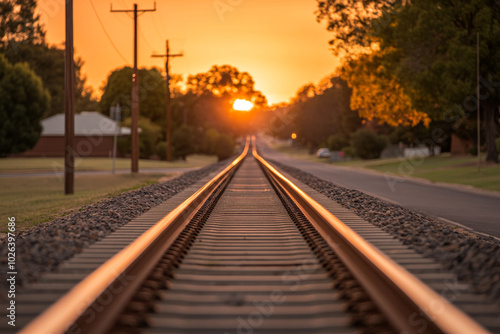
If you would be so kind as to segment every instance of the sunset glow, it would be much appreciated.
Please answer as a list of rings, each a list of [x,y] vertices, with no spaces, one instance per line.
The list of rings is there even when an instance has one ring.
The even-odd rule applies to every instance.
[[[270,103],[287,102],[293,97],[300,86],[308,82],[317,82],[334,71],[339,61],[332,55],[328,42],[332,37],[323,24],[317,23],[314,12],[317,8],[316,1],[289,0],[284,8],[282,1],[217,1],[193,0],[188,3],[184,1],[156,1],[156,10],[140,16],[138,22],[138,63],[141,68],[154,66],[163,69],[164,63],[160,58],[151,58],[152,53],[161,54],[165,53],[165,40],[169,38],[171,53],[181,53],[185,55],[171,60],[171,74],[181,74],[185,80],[188,75],[207,71],[213,65],[231,65],[252,75],[256,89],[262,92]],[[133,64],[133,19],[124,13],[110,13],[110,2],[114,9],[132,9],[135,1],[127,0],[103,1],[74,1],[75,55],[84,59],[83,71],[88,78],[88,82],[95,90],[98,97],[101,93],[99,89],[111,71],[122,66]],[[46,26],[48,42],[61,45],[64,41],[64,1],[40,0],[37,10]],[[154,0],[140,1],[140,8],[154,8]],[[216,5],[224,2],[223,9]]]
[[[249,101],[242,99],[236,99],[234,103],[233,104],[233,109],[239,111],[250,111],[253,107],[253,103]]]

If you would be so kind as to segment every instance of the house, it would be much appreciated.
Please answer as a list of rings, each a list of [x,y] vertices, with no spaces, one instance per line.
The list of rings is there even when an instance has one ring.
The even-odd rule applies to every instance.
[[[131,131],[130,128],[120,127],[117,122],[108,117],[97,112],[85,111],[75,115],[75,133],[74,142],[75,156],[82,157],[111,157],[113,150],[113,144],[115,132],[119,136],[130,135]],[[43,129],[39,140],[33,149],[24,152],[21,156],[26,157],[63,157],[64,153],[65,139],[64,135],[65,127],[65,114],[57,114],[41,121]]]

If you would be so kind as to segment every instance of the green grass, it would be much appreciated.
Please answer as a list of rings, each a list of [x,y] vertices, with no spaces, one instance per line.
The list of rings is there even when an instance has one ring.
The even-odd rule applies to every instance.
[[[398,161],[392,161],[376,160],[369,163],[364,167],[385,173],[389,173],[402,176],[409,176],[423,178],[435,182],[441,182],[468,185],[487,190],[500,191],[500,165],[486,165],[483,160],[480,173],[477,169],[475,157],[455,157],[448,154],[443,154],[439,156],[420,159],[398,159]]]
[[[107,197],[113,197],[122,192],[158,182],[161,177],[171,176],[175,174],[155,174],[151,173],[134,175],[130,174],[100,175],[75,175],[75,195],[63,195],[64,185],[63,178],[56,176],[34,176],[5,178],[0,178],[0,216],[2,220],[0,224],[0,231],[7,232],[7,217],[16,217],[16,230],[22,230],[45,221],[76,211],[82,206],[91,204]]]
[[[64,162],[63,158],[2,158],[0,161],[0,173],[10,173],[52,171],[62,171],[64,168]],[[180,160],[171,162],[151,160],[139,160],[139,170],[142,168],[169,168],[192,167],[201,167],[216,162],[217,158],[214,156],[196,155],[192,155],[187,157],[186,161]],[[96,170],[111,171],[112,167],[112,158],[77,158],[75,161],[76,170]],[[116,160],[116,169],[123,170],[130,170],[130,159],[120,158]]]
[[[175,175],[171,173],[165,174],[165,169],[171,168],[194,167],[200,167],[216,162],[216,156],[192,155],[185,161],[180,160],[172,162],[148,160],[139,160],[139,168],[158,169],[158,171],[135,175],[126,173],[98,175],[75,175],[75,195],[64,196],[64,180],[61,175],[55,173],[49,176],[30,176],[0,177],[0,215],[2,219],[0,223],[0,232],[6,232],[7,217],[16,217],[17,229],[24,229],[42,222],[50,220],[77,210],[82,206],[96,202],[104,198],[114,196],[124,191],[138,188],[151,183],[157,183],[159,179]],[[11,173],[60,172],[64,170],[64,163],[63,158],[2,158],[0,162],[0,173]],[[112,158],[80,158],[75,160],[76,171],[112,171]],[[117,159],[115,167],[119,170],[130,170],[130,159]]]
[[[408,176],[426,179],[435,182],[440,182],[465,185],[469,185],[478,188],[487,190],[500,191],[500,165],[486,165],[483,158],[481,172],[478,173],[476,165],[477,158],[472,156],[462,157],[451,156],[448,152],[435,157],[417,158],[412,159],[398,158],[366,160],[354,159],[354,160],[331,163],[328,159],[319,159],[312,155],[308,154],[308,150],[304,148],[281,145],[277,145],[272,148],[302,160],[321,162],[337,166],[365,168],[385,173],[389,173],[401,176]]]

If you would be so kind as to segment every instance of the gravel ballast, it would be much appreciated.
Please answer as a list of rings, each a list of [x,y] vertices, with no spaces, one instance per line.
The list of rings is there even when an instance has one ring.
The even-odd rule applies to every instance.
[[[476,292],[486,294],[493,301],[500,303],[500,242],[495,238],[476,234],[454,225],[442,222],[425,215],[382,200],[359,191],[342,187],[295,168],[270,160],[274,164],[298,180],[350,210],[362,218],[386,231],[419,253],[440,263],[446,268],[455,273],[460,281],[471,284]]]
[[[459,227],[439,221],[427,216],[384,201],[356,190],[348,189],[334,184],[292,167],[273,162],[292,176],[345,207],[364,219],[388,232],[418,252],[441,263],[444,267],[454,272],[461,281],[470,283],[477,292],[486,294],[495,302],[500,303],[500,243],[497,239],[476,234]],[[61,263],[148,210],[170,198],[209,174],[220,169],[229,162],[225,161],[197,170],[188,172],[174,179],[127,192],[83,208],[79,211],[36,226],[16,235],[16,264],[17,274],[16,283],[20,286],[37,280],[42,273],[55,270]],[[7,268],[7,244],[4,236],[0,241],[1,266]],[[5,291],[7,282],[4,276],[0,285],[0,290]]]
[[[78,211],[35,226],[16,235],[16,284],[20,286],[37,280],[42,273],[53,271],[63,262],[115,230],[154,207],[162,203],[209,174],[219,170],[228,163],[228,160],[185,173],[180,176],[161,183],[146,186],[136,190],[128,191],[88,206],[83,207]],[[0,251],[1,257],[0,264],[3,268],[7,268],[7,247],[6,236],[0,239]],[[6,291],[7,278],[3,277],[0,287],[1,291]]]

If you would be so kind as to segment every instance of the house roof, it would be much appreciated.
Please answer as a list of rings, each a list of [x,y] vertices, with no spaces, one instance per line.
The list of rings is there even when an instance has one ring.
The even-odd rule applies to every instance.
[[[90,136],[94,135],[113,136],[118,127],[118,135],[130,135],[131,131],[130,128],[120,127],[117,122],[108,117],[97,112],[85,111],[75,115],[75,136]],[[41,135],[44,136],[64,136],[65,126],[65,114],[57,114],[40,121],[43,128]]]

